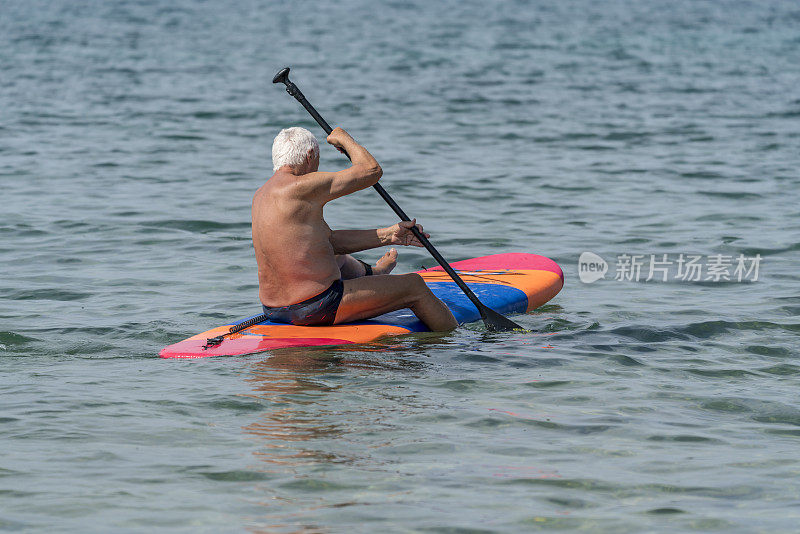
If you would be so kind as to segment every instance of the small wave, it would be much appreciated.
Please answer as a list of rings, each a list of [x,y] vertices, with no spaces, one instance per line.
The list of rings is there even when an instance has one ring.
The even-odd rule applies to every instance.
[[[723,441],[716,438],[712,438],[704,436],[694,435],[689,434],[669,435],[657,434],[645,438],[649,441],[664,442],[681,442],[700,443],[704,442],[709,443],[723,443]]]
[[[758,374],[753,372],[742,369],[697,369],[693,368],[685,370],[689,373],[699,376],[715,378],[739,378],[751,376],[758,376]]]
[[[221,119],[229,119],[233,120],[238,119],[251,119],[257,117],[258,113],[252,112],[218,111],[217,111],[198,111],[191,114],[193,118],[204,120]]]
[[[760,415],[753,416],[752,419],[758,422],[776,424],[782,424],[794,426],[800,426],[800,410],[786,406],[777,408]]]
[[[672,329],[661,329],[636,325],[638,326],[627,326],[616,328],[610,332],[614,334],[631,338],[644,342],[663,342],[673,340],[686,340],[691,339],[686,334]]]
[[[601,139],[608,141],[621,141],[640,140],[644,140],[650,138],[652,134],[647,132],[636,132],[631,131],[627,132],[613,132],[606,135]]]
[[[574,147],[581,150],[592,151],[605,151],[616,150],[616,148],[612,146],[600,145],[582,145]]]
[[[17,225],[0,227],[0,233],[11,234],[21,237],[28,237],[48,235],[50,232],[38,229],[26,224],[15,224]]]
[[[192,135],[182,134],[166,134],[159,136],[159,138],[168,140],[181,141],[203,141],[208,139],[203,136]]]
[[[800,426],[800,409],[783,403],[752,398],[726,397],[708,398],[699,404],[702,409],[733,414],[746,414],[751,420],[762,423],[785,425],[796,427]]]
[[[274,477],[264,472],[255,471],[233,470],[231,471],[203,472],[198,473],[202,476],[210,480],[225,482],[248,482],[268,480]]]
[[[795,243],[784,247],[776,248],[771,248],[753,247],[740,249],[739,252],[747,256],[757,256],[755,255],[767,256],[780,254],[788,252],[793,252],[800,251],[800,243]]]
[[[215,410],[228,410],[239,414],[255,412],[262,412],[264,409],[263,403],[256,401],[246,401],[236,398],[228,398],[208,402],[206,405]]]
[[[766,373],[779,376],[795,376],[800,375],[800,367],[795,365],[785,364],[776,365],[762,368],[759,369],[759,372]]]
[[[721,173],[709,171],[696,171],[694,172],[690,172],[680,173],[679,176],[683,178],[700,179],[722,179],[727,178]]]
[[[736,322],[730,321],[719,320],[715,321],[707,321],[696,323],[692,323],[684,327],[683,331],[695,337],[705,339],[712,337],[718,334],[728,333],[732,331],[758,331],[781,330],[793,333],[800,332],[800,324],[781,324],[764,321],[744,321]]]
[[[800,117],[800,109],[792,109],[794,110],[789,110],[778,112],[767,113],[764,117],[771,118],[796,118]]]
[[[161,221],[153,221],[141,224],[142,227],[149,228],[163,228],[181,230],[194,233],[205,233],[213,231],[228,230],[246,230],[250,228],[251,222],[242,222],[226,223],[208,220],[163,220]]]
[[[688,512],[681,509],[672,507],[663,507],[651,509],[646,511],[647,514],[658,515],[664,515],[683,514]]]
[[[792,355],[792,352],[785,348],[781,347],[758,345],[752,345],[745,348],[748,353],[764,356],[785,357]],[[800,311],[798,313],[792,315],[800,315]]]
[[[539,389],[554,388],[571,385],[573,383],[571,381],[561,380],[538,380],[524,383],[524,386]]]
[[[65,301],[82,300],[91,296],[91,293],[83,293],[54,288],[50,289],[28,290],[22,290],[10,293],[6,298],[10,300],[42,300]]]
[[[699,194],[711,197],[719,198],[734,199],[754,199],[761,198],[762,195],[756,193],[740,192],[707,191],[698,191],[698,195]]]
[[[560,191],[575,192],[582,192],[595,191],[598,189],[592,186],[564,186],[548,184],[545,184],[540,187],[542,189],[548,189]]]
[[[22,346],[29,343],[39,341],[38,339],[30,337],[11,331],[2,331],[0,334],[0,350],[6,350],[10,347]]]
[[[610,330],[610,333],[644,342],[664,342],[676,340],[709,339],[720,335],[738,331],[752,331],[759,332],[776,330],[791,333],[800,332],[800,324],[788,323],[783,324],[764,321],[732,321],[717,320],[690,323],[682,326],[662,327],[663,328],[641,325],[627,325]],[[778,351],[774,354],[781,355],[786,354],[782,351]]]

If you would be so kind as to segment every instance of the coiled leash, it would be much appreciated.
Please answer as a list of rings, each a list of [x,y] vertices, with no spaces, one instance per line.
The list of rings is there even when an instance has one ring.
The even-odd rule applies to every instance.
[[[206,344],[202,347],[203,351],[221,344],[225,336],[239,332],[249,327],[269,319],[266,314],[261,314],[245,321],[237,325],[232,326],[227,333],[211,338],[206,339]]]
[[[225,336],[239,332],[249,327],[269,319],[266,314],[261,314],[245,321],[237,325],[231,327],[227,333],[211,338],[207,338],[206,343],[202,348],[204,350],[215,347],[221,344]],[[372,266],[361,260],[357,259],[365,268],[365,275],[368,276],[373,275],[373,271]]]

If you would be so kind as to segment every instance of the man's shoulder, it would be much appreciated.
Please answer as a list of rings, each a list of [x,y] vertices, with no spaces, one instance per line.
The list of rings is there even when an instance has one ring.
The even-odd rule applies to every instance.
[[[288,173],[277,172],[270,177],[262,186],[258,188],[254,196],[254,198],[277,194],[291,186],[293,175],[287,175]]]
[[[296,200],[301,201],[312,201],[317,197],[316,190],[319,186],[320,181],[324,180],[326,175],[331,174],[323,171],[318,171],[299,176],[286,172],[277,172],[262,185],[255,193],[252,201],[256,203],[270,198],[274,200],[276,197],[286,201]]]
[[[298,176],[290,173],[284,173],[278,172],[261,187],[267,194],[280,195],[289,198],[293,198],[309,200],[317,196],[321,187],[325,188],[326,181],[330,181],[330,176],[335,173],[324,171],[317,171]]]

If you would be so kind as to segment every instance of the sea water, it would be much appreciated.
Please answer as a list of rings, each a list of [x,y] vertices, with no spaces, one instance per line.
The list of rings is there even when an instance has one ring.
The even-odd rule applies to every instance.
[[[54,532],[394,532],[647,531],[794,532],[800,523],[800,295],[797,268],[800,258],[800,7],[795,1],[524,1],[268,2],[4,0],[0,10],[0,530]],[[250,239],[250,200],[271,172],[270,145],[279,128],[307,126],[322,140],[322,169],[345,167],[309,115],[270,78],[287,65],[293,79],[331,125],[347,128],[383,165],[382,183],[450,261],[505,252],[532,252],[554,258],[565,270],[566,284],[559,296],[532,314],[512,317],[531,332],[490,334],[478,323],[445,335],[417,335],[351,347],[294,349],[243,357],[167,362],[156,357],[161,347],[220,324],[258,313],[256,267]],[[396,223],[395,216],[371,189],[329,204],[325,216],[333,228],[371,228]],[[402,248],[397,273],[434,265],[425,250]],[[374,262],[382,250],[358,256]]]

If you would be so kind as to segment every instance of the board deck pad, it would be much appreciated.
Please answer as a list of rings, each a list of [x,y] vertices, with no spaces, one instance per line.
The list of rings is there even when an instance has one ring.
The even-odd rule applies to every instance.
[[[164,348],[159,355],[163,358],[195,358],[242,355],[289,347],[366,343],[387,335],[396,335],[430,331],[409,309],[402,309],[375,317],[369,320],[330,326],[296,326],[265,321],[225,337],[221,343],[205,349],[207,339],[223,334],[233,327],[257,315],[206,331]],[[532,311],[552,299],[563,287],[564,280],[562,270],[553,260],[539,255],[523,253],[504,253],[455,262],[450,264],[484,304],[502,314],[522,313]],[[436,296],[448,306],[460,324],[481,320],[478,310],[441,267],[418,271]]]

